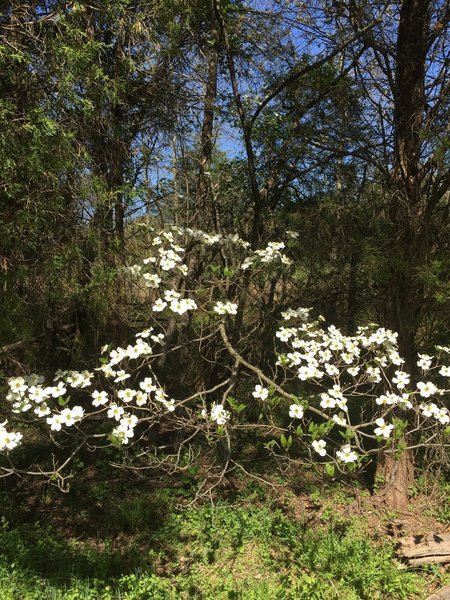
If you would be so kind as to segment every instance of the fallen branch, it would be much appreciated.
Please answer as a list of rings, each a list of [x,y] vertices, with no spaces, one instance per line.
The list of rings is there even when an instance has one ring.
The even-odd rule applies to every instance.
[[[399,544],[397,550],[399,556],[406,559],[410,565],[417,566],[425,564],[440,563],[450,563],[450,534],[442,534],[432,533],[430,534],[413,536],[405,538],[399,540]]]

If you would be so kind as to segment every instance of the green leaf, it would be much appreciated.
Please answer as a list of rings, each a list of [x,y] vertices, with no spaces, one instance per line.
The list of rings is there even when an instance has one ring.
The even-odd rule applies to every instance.
[[[313,422],[310,422],[308,426],[308,431],[313,437],[314,440],[317,436],[319,428],[319,427],[320,426]]]
[[[287,365],[289,361],[286,355],[284,354],[279,354],[278,356],[278,360],[281,366],[285,366]]]
[[[264,444],[264,447],[267,449],[272,450],[277,443],[276,440],[272,440]]]
[[[330,463],[326,463],[325,466],[325,471],[328,476],[333,477],[335,473],[335,468],[334,464]]]
[[[116,436],[112,434],[108,437],[108,439],[111,443],[113,445],[117,448],[120,449],[122,445],[122,443],[117,436]]]
[[[275,408],[282,400],[282,398],[278,396],[271,396],[269,392],[269,398],[268,396],[267,402],[271,408]]]
[[[235,273],[233,269],[228,267],[224,267],[223,272],[225,277],[230,277],[234,276]]]
[[[354,432],[349,429],[348,429],[344,432],[343,433],[340,429],[339,433],[344,440],[350,440],[354,438]]]
[[[68,404],[70,400],[70,396],[69,396],[65,399],[61,396],[59,397],[58,398],[58,402],[59,406],[64,407]]]
[[[291,447],[292,443],[292,437],[290,434],[288,438],[283,434],[282,433],[280,438],[281,446],[287,451]]]
[[[246,404],[237,402],[236,399],[230,396],[231,397],[227,397],[227,401],[230,406],[233,410],[235,412],[238,414],[245,410],[246,406]]]

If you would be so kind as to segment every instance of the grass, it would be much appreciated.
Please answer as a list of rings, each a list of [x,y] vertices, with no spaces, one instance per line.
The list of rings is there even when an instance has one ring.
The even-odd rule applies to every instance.
[[[323,600],[410,600],[424,597],[426,585],[435,574],[423,575],[400,568],[393,558],[393,545],[384,539],[371,540],[366,521],[361,517],[349,519],[329,509],[323,520],[312,525],[280,508],[280,501],[254,488],[227,501],[179,510],[172,509],[180,499],[180,490],[139,491],[123,490],[115,496],[100,485],[89,487],[87,498],[77,497],[77,503],[71,508],[72,520],[65,513],[65,526],[50,527],[34,522],[8,522],[4,518],[0,532],[0,599],[5,600],[165,600],[179,599],[233,600]],[[89,499],[101,504],[101,518],[80,509]],[[51,497],[45,496],[46,509],[51,508]]]

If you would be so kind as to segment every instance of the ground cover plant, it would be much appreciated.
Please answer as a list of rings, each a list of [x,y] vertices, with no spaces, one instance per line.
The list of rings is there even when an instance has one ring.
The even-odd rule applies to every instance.
[[[64,500],[49,489],[42,489],[38,498],[33,498],[35,515],[24,524],[23,517],[30,509],[24,507],[19,515],[11,505],[8,521],[3,517],[0,539],[0,592],[5,600],[45,598],[89,600],[170,598],[229,599],[287,598],[344,599],[418,599],[448,580],[448,574],[437,569],[407,570],[394,555],[395,540],[386,536],[383,528],[394,518],[372,504],[359,511],[348,511],[357,496],[363,503],[371,500],[360,487],[326,486],[320,490],[311,479],[301,493],[294,491],[286,479],[276,493],[257,483],[247,486],[242,479],[236,479],[234,491],[217,493],[213,502],[190,507],[191,491],[184,487],[151,489],[142,482],[118,481],[106,495],[102,484],[85,481]],[[14,492],[3,495],[4,506],[14,501]]]

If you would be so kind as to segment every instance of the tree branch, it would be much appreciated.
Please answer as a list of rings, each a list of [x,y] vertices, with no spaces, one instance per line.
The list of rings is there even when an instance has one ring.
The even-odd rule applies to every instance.
[[[333,52],[310,65],[292,73],[281,83],[276,87],[274,91],[267,96],[256,109],[249,122],[249,129],[251,130],[259,115],[270,102],[289,85],[298,79],[327,63],[366,33],[369,30],[381,22],[379,19],[375,21],[358,32],[348,40],[339,45]]]

